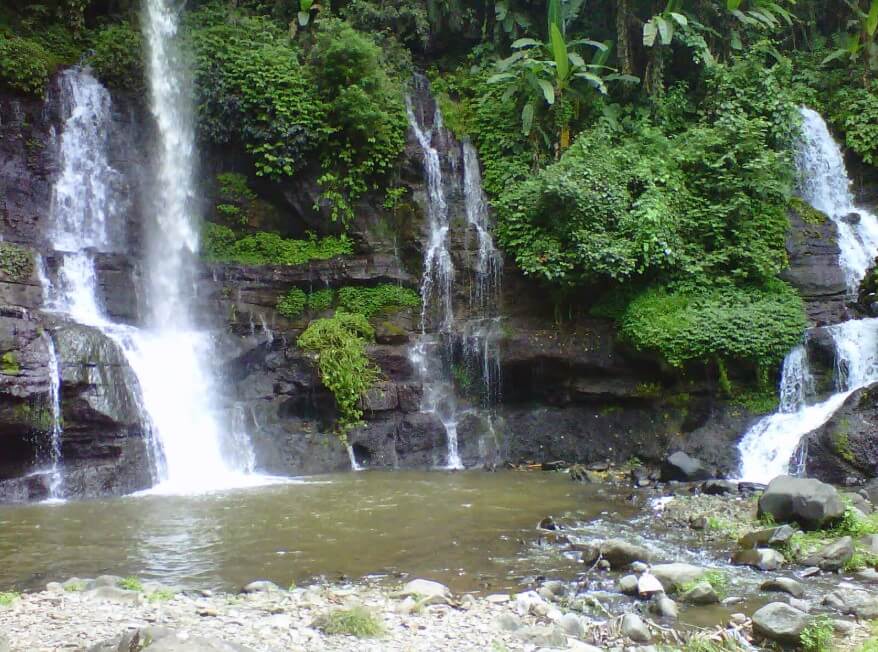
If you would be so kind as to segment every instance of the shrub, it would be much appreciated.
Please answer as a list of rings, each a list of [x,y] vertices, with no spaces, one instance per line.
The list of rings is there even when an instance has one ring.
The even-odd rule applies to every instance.
[[[0,33],[0,84],[7,87],[11,90],[31,95],[41,95],[45,89],[52,67],[51,57],[40,44],[32,40],[15,36],[5,36]]]
[[[671,365],[680,366],[689,361],[708,360],[715,358],[749,360],[764,364],[780,361],[799,340],[807,327],[801,298],[791,287],[778,280],[761,288],[755,287],[743,288],[728,286],[689,291],[671,291],[661,288],[646,290],[629,304],[620,320],[621,333],[638,349],[658,351]]]
[[[277,309],[279,313],[285,317],[292,319],[301,315],[304,311],[306,303],[306,296],[303,290],[296,288],[291,288],[277,303]]]
[[[127,590],[139,592],[143,592],[143,586],[140,580],[136,577],[131,576],[121,579],[118,583],[120,588]]]
[[[378,637],[384,634],[385,630],[383,623],[375,614],[363,607],[358,606],[347,609],[336,609],[318,618],[315,622],[315,626],[326,634],[331,635],[348,635],[360,638],[371,638]]]
[[[14,281],[23,282],[33,273],[34,265],[32,252],[26,247],[9,242],[0,242],[0,271]]]
[[[335,299],[335,292],[329,288],[317,290],[308,293],[306,303],[308,309],[314,312],[322,312],[332,307]]]
[[[5,607],[11,606],[14,602],[20,598],[20,594],[17,592],[11,591],[13,592],[0,592],[0,606]]]
[[[834,636],[834,628],[832,619],[825,615],[819,615],[810,621],[802,632],[800,636],[801,645],[804,652],[829,652]]]
[[[345,440],[347,430],[362,419],[361,399],[378,377],[378,371],[365,355],[366,344],[374,338],[374,330],[363,315],[338,311],[331,317],[313,321],[297,340],[301,348],[316,353],[322,384],[334,394],[339,413],[338,435]]]
[[[344,236],[319,238],[312,236],[305,240],[286,239],[276,234],[265,232],[239,237],[230,228],[205,221],[203,231],[202,244],[203,254],[206,259],[219,262],[231,262],[252,265],[298,265],[313,260],[324,260],[353,253],[352,243]]]
[[[394,309],[419,307],[421,303],[420,295],[411,289],[396,285],[382,284],[374,287],[343,287],[338,292],[338,304],[347,311],[361,314],[369,318],[380,312]]]
[[[98,78],[106,85],[113,88],[142,91],[144,84],[144,49],[140,30],[128,22],[109,25],[97,31],[93,39],[93,52],[88,61],[95,71]]]
[[[845,145],[857,153],[866,163],[873,164],[878,163],[878,96],[875,92],[860,88],[843,88],[833,96],[833,100],[830,106],[830,116],[833,124],[844,133]]]

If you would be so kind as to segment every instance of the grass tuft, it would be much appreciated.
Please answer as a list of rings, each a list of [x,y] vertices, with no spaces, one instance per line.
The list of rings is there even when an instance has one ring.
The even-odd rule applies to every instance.
[[[384,624],[374,613],[363,607],[358,606],[345,609],[337,609],[321,616],[315,622],[315,626],[326,634],[331,635],[348,635],[360,638],[373,638],[382,636],[385,632]]]

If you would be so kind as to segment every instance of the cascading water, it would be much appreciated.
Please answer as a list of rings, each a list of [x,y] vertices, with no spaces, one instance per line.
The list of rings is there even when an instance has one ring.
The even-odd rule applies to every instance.
[[[208,337],[192,327],[185,289],[195,285],[191,265],[197,245],[196,233],[189,221],[192,171],[191,136],[168,96],[167,87],[179,88],[164,41],[173,36],[174,15],[164,3],[150,0],[146,19],[151,47],[156,39],[161,54],[151,56],[150,77],[159,79],[153,101],[160,134],[155,212],[158,223],[153,231],[152,254],[148,262],[150,328],[142,329],[110,321],[102,310],[94,264],[96,252],[126,250],[121,228],[125,207],[119,173],[109,164],[108,143],[112,108],[108,92],[86,71],[75,67],[62,73],[61,88],[65,117],[59,150],[61,170],[53,191],[49,238],[58,264],[54,281],[42,270],[47,309],[75,322],[97,328],[120,346],[140,385],[130,389],[140,407],[144,433],[153,447],[154,473],[159,491],[188,492],[251,484],[261,479],[243,475],[252,471],[255,458],[246,432],[233,428],[223,433],[211,404],[211,379],[200,362],[210,355]]]
[[[474,360],[480,361],[479,374],[485,388],[486,404],[499,393],[499,364],[494,343],[499,326],[499,292],[502,261],[490,235],[487,202],[482,188],[477,152],[470,142],[457,144],[443,125],[441,111],[431,96],[428,81],[420,75],[415,77],[415,97],[426,100],[417,106],[412,96],[405,99],[409,122],[421,151],[427,188],[427,216],[428,236],[424,254],[424,268],[421,285],[422,307],[421,320],[422,332],[409,355],[421,379],[424,391],[421,410],[437,414],[445,429],[448,445],[446,468],[463,469],[458,442],[458,419],[460,412],[451,371],[456,345],[460,345],[468,366]],[[450,247],[451,218],[448,197],[456,191],[462,192],[467,226],[477,237],[476,255],[472,267],[475,276],[463,320],[455,319],[454,289],[457,276]],[[453,178],[445,179],[442,152],[447,149]]]
[[[801,472],[801,468],[790,468],[790,462],[804,436],[827,422],[853,391],[878,380],[878,318],[846,321],[828,328],[836,353],[835,393],[826,400],[814,402],[813,386],[805,346],[796,347],[784,361],[780,390],[780,407],[777,413],[761,419],[744,436],[739,446],[742,459],[741,478],[765,483],[776,476],[792,471]],[[819,114],[804,107],[801,112],[803,122],[802,139],[796,158],[799,175],[799,194],[814,207],[826,213],[839,230],[840,263],[845,274],[849,296],[855,296],[860,282],[878,253],[878,217],[855,206],[842,153]]]
[[[51,406],[51,416],[52,420],[50,437],[50,445],[51,475],[49,487],[49,499],[54,500],[60,500],[64,499],[63,482],[63,475],[61,470],[62,454],[61,446],[62,428],[62,422],[60,398],[60,366],[53,341],[51,335],[44,331],[42,337],[45,342],[48,356],[49,390],[49,398]]]

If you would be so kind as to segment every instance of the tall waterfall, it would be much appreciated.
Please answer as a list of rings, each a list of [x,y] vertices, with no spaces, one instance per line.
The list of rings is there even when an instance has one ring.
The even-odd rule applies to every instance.
[[[815,402],[805,346],[796,347],[784,361],[780,390],[780,408],[776,414],[761,419],[745,434],[739,445],[742,461],[741,476],[747,480],[765,482],[780,474],[802,471],[796,468],[790,469],[790,462],[804,436],[827,422],[853,391],[878,380],[878,318],[846,321],[828,328],[835,350],[836,361],[834,379],[836,393],[823,401]],[[799,176],[799,194],[814,207],[826,213],[837,227],[839,235],[840,265],[844,271],[850,297],[856,295],[859,284],[878,253],[878,218],[855,205],[841,150],[819,114],[810,109],[802,108],[803,132],[796,159]]]
[[[193,138],[190,113],[185,107],[183,81],[176,75],[178,63],[172,53],[176,16],[162,0],[149,0],[145,20],[151,53],[149,65],[153,109],[160,132],[152,208],[154,223],[148,231],[151,252],[146,261],[149,315],[145,329],[116,323],[106,317],[98,289],[94,257],[100,252],[125,252],[124,223],[126,186],[120,174],[111,166],[108,151],[112,115],[110,95],[86,70],[75,68],[63,72],[60,83],[64,120],[59,149],[61,171],[54,186],[48,235],[58,267],[53,279],[41,268],[47,309],[67,319],[98,329],[118,344],[137,378],[138,387],[132,388],[155,465],[156,491],[193,492],[260,482],[256,476],[250,476],[255,458],[246,433],[222,426],[212,399],[212,379],[203,361],[210,356],[211,342],[206,333],[196,330],[188,302],[195,289],[194,261],[198,242],[196,228],[192,221]]]
[[[463,409],[455,391],[452,369],[456,352],[471,373],[475,365],[488,404],[499,391],[499,363],[494,344],[499,326],[499,294],[502,260],[489,231],[487,202],[482,187],[477,151],[470,142],[457,143],[443,124],[441,111],[432,96],[426,78],[416,75],[414,95],[405,99],[409,122],[422,154],[427,191],[426,201],[428,230],[421,287],[422,305],[421,321],[422,332],[409,354],[421,380],[424,391],[421,410],[436,414],[444,425],[448,444],[446,468],[463,469],[458,440],[458,419]],[[475,259],[469,262],[474,276],[461,316],[455,316],[455,287],[462,274],[456,269],[451,247],[451,229],[461,221],[451,214],[449,197],[462,195],[466,220],[459,226],[475,236]],[[454,175],[450,179],[443,171],[443,155],[447,158]]]

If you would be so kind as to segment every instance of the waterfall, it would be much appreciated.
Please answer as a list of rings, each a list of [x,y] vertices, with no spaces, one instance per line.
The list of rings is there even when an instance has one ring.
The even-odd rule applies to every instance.
[[[130,389],[141,412],[141,423],[155,468],[153,474],[160,491],[191,492],[255,483],[258,478],[243,475],[253,470],[255,457],[247,433],[235,428],[221,429],[212,400],[212,384],[203,362],[211,357],[211,341],[206,334],[193,328],[187,296],[195,290],[194,266],[197,241],[195,226],[190,223],[192,186],[191,126],[167,98],[166,88],[180,89],[181,82],[166,65],[173,61],[163,43],[157,44],[164,54],[151,56],[150,75],[159,79],[152,98],[159,127],[159,148],[153,210],[156,223],[151,231],[151,253],[146,262],[149,291],[149,323],[145,329],[110,321],[102,306],[94,259],[99,252],[125,253],[124,220],[129,190],[122,175],[109,164],[109,138],[112,116],[110,95],[87,70],[72,67],[59,78],[64,122],[59,145],[60,172],[53,188],[48,238],[57,267],[53,280],[40,264],[46,309],[70,321],[96,328],[119,345],[138,382]],[[147,19],[151,40],[170,38],[167,28],[175,22],[171,11],[154,11],[161,2],[150,2]],[[59,456],[61,432],[57,433]]]
[[[765,483],[778,475],[791,472],[790,463],[804,436],[827,422],[852,392],[878,380],[878,319],[848,320],[828,328],[835,350],[835,394],[816,403],[805,347],[799,346],[789,353],[784,362],[780,388],[779,412],[762,419],[746,432],[739,445],[742,461],[741,478]],[[878,218],[855,205],[841,150],[819,114],[808,108],[802,108],[802,137],[795,157],[799,176],[798,193],[811,205],[827,214],[838,229],[840,250],[839,263],[845,274],[849,296],[855,297],[860,283],[878,253]]]
[[[60,398],[60,366],[52,337],[47,332],[43,331],[42,336],[46,346],[48,358],[49,390],[49,396],[52,420],[50,438],[50,459],[51,463],[49,493],[50,500],[63,500],[64,496],[63,485],[63,476],[61,468],[62,456],[61,444],[62,432],[62,420]]]
[[[484,388],[485,404],[489,405],[499,396],[500,370],[496,342],[499,331],[499,300],[502,259],[491,237],[487,201],[482,188],[478,157],[475,147],[468,140],[458,144],[443,126],[441,110],[430,94],[429,82],[422,76],[416,74],[414,84],[415,97],[406,97],[406,105],[410,126],[421,152],[427,189],[426,208],[428,229],[421,286],[422,305],[421,322],[422,332],[409,354],[423,386],[422,411],[436,414],[444,425],[447,438],[446,468],[463,469],[458,440],[458,420],[462,410],[455,392],[452,370],[456,352],[461,353],[468,372],[475,370]],[[450,245],[452,225],[458,224],[450,210],[449,197],[462,195],[467,235],[474,234],[476,239],[475,259],[470,264],[473,274],[470,293],[461,317],[455,317],[455,282],[461,275],[455,267]],[[452,174],[443,174],[443,153]],[[427,100],[416,107],[415,98]]]

